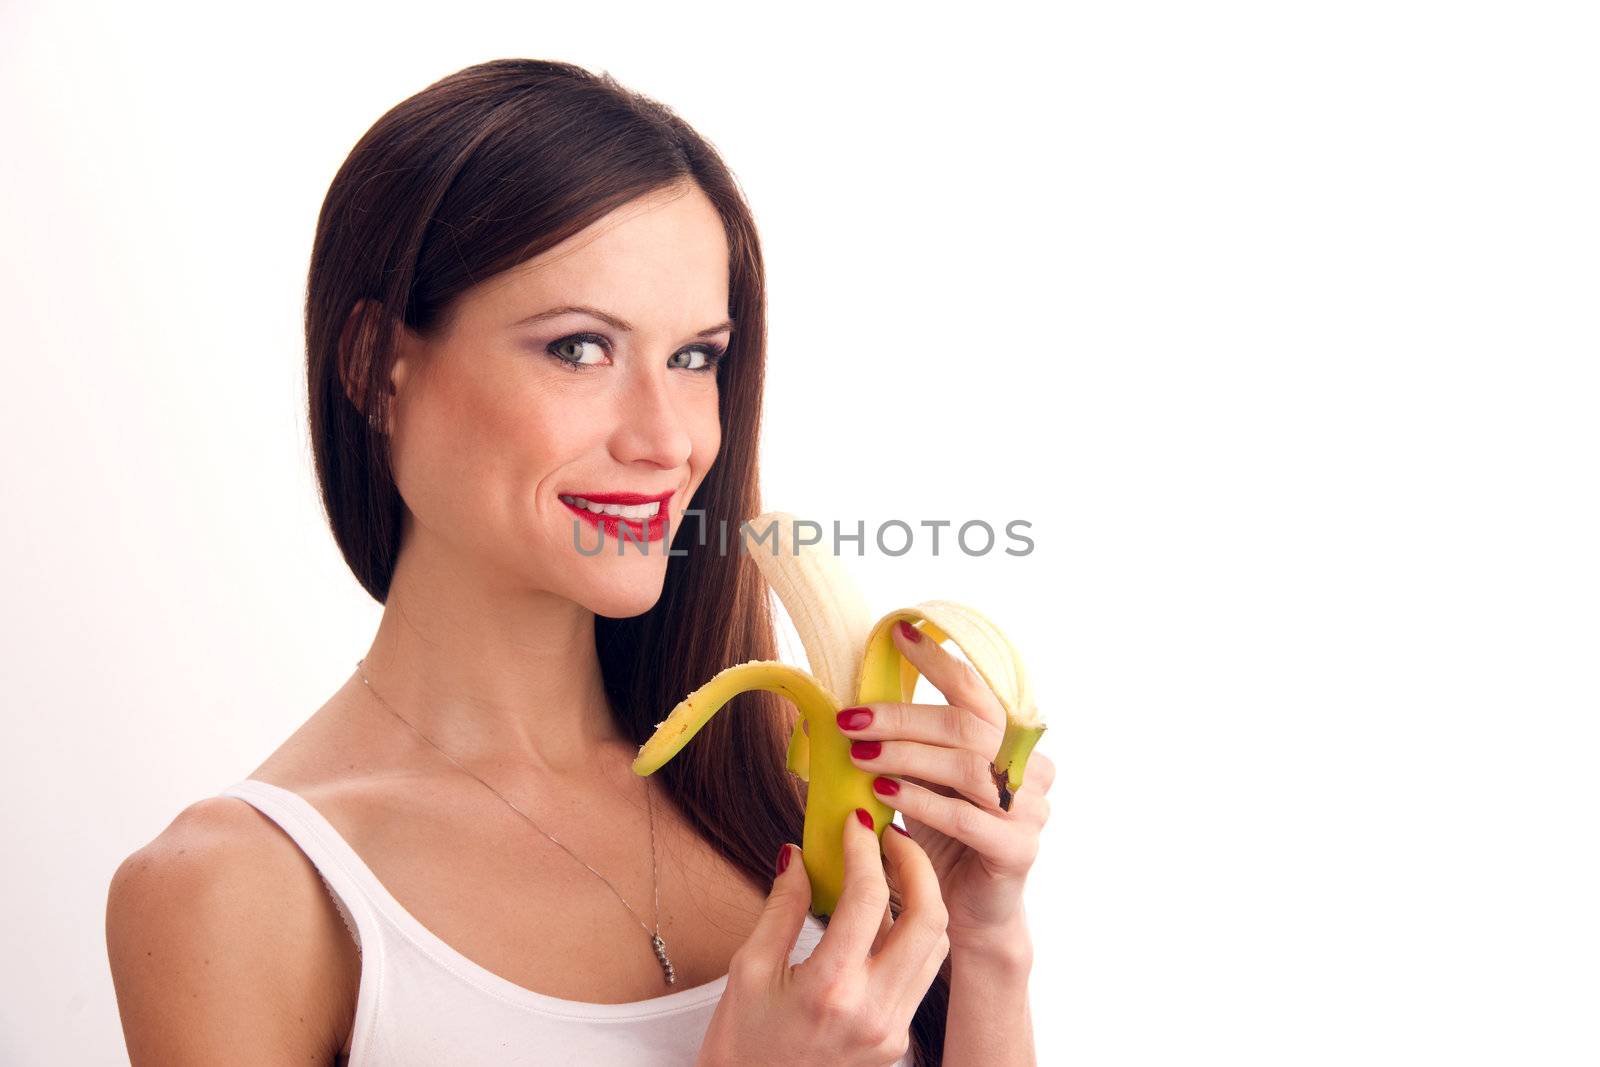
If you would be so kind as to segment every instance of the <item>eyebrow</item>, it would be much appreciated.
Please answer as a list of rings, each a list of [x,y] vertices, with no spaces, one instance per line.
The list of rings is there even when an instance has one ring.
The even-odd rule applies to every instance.
[[[585,305],[568,305],[547,310],[527,317],[512,324],[513,328],[527,326],[565,314],[580,313],[599,319],[621,332],[632,332],[634,327],[625,321],[600,309]],[[731,331],[734,326],[733,320],[729,319],[714,326],[704,329],[693,335],[698,338],[708,337],[726,330]]]

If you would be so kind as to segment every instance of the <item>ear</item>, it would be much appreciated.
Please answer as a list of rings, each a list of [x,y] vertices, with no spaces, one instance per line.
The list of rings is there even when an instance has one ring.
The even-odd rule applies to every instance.
[[[353,305],[342,328],[339,341],[338,362],[341,384],[348,399],[357,411],[367,414],[369,423],[379,432],[385,432],[392,423],[392,411],[388,398],[396,395],[399,384],[410,370],[411,356],[407,343],[411,338],[410,331],[397,327],[385,313],[382,303],[372,298],[361,298]],[[389,377],[377,395],[382,406],[369,413],[367,399],[368,380],[388,331],[394,331],[398,349],[393,355]]]

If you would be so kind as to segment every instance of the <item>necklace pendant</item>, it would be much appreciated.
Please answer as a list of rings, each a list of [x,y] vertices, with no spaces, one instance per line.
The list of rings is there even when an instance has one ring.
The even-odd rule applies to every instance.
[[[652,943],[655,954],[663,971],[665,981],[668,986],[675,984],[675,971],[666,951],[665,943],[659,934],[652,934]]]

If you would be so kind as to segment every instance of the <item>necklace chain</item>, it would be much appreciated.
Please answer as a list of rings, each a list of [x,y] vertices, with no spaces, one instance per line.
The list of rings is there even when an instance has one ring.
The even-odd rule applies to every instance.
[[[361,680],[368,690],[392,715],[408,727],[421,739],[497,796],[509,807],[542,834],[565,851],[604,882],[651,938],[653,950],[662,969],[666,983],[671,986],[675,981],[675,972],[659,933],[659,887],[651,794],[647,782],[645,787],[650,827],[653,887],[656,925],[654,930],[647,926],[612,883],[564,844],[541,827],[519,807],[492,785],[466,767],[425,735],[395,710],[371,685],[364,671],[364,659],[359,659],[357,665]]]

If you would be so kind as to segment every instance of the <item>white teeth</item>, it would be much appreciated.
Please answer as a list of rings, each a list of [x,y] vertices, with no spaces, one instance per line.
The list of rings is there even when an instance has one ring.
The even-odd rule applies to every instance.
[[[635,520],[652,518],[658,514],[660,509],[660,501],[652,501],[646,504],[636,505],[598,504],[578,496],[560,495],[561,500],[576,507],[583,508],[594,514],[603,514]]]

